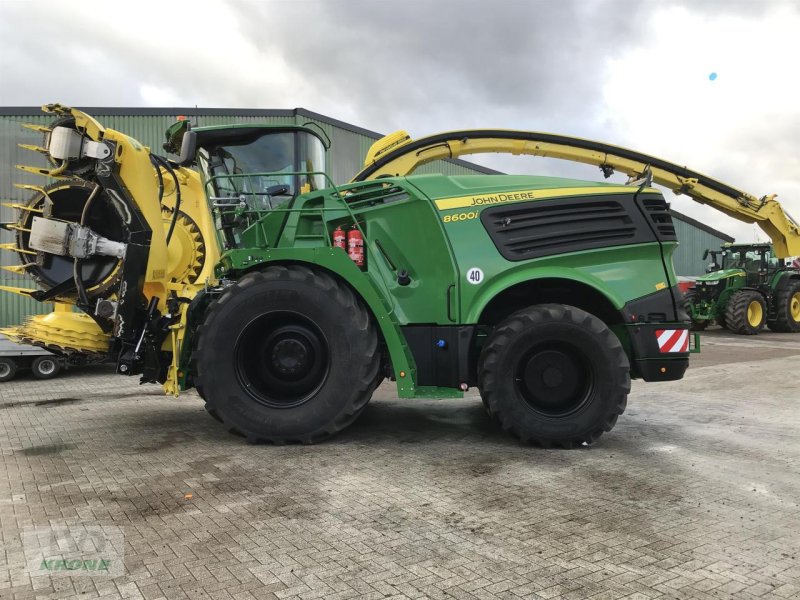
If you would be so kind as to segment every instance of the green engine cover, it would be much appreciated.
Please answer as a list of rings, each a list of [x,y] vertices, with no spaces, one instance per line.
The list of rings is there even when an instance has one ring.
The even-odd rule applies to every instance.
[[[355,183],[298,196],[286,206],[257,216],[240,215],[248,225],[241,227],[236,247],[224,252],[216,274],[232,279],[267,262],[310,261],[333,271],[359,291],[378,319],[396,372],[414,373],[414,365],[399,328],[408,325],[477,325],[494,298],[520,284],[540,281],[542,286],[565,281],[591,290],[619,312],[628,304],[677,286],[670,257],[677,245],[662,195],[655,189],[546,177],[511,175],[478,175],[470,176],[416,175]],[[337,227],[346,232],[357,229],[364,237],[366,264],[357,269],[343,249],[332,247],[331,238]],[[412,383],[398,380],[401,395],[420,395]],[[629,348],[626,327],[614,329]]]

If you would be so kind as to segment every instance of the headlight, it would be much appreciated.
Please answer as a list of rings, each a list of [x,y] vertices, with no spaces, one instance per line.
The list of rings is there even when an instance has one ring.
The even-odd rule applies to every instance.
[[[719,281],[717,280],[715,281],[708,281],[702,282],[702,286],[703,285],[711,286],[719,284]]]

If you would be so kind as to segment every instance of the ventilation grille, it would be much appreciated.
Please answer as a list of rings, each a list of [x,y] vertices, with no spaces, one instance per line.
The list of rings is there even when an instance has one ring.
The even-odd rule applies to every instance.
[[[500,252],[506,259],[514,261],[583,250],[652,241],[652,234],[628,195],[624,200],[606,196],[602,198],[590,198],[546,200],[484,210],[481,219],[489,234]]]
[[[672,218],[669,211],[669,205],[663,197],[649,196],[644,196],[640,202],[642,207],[652,223],[657,236],[660,241],[676,241],[677,237]]]
[[[378,182],[365,186],[360,186],[351,190],[346,193],[345,199],[348,204],[358,206],[365,205],[370,206],[380,204],[386,204],[403,200],[408,199],[409,195],[404,189],[396,185],[382,182]]]

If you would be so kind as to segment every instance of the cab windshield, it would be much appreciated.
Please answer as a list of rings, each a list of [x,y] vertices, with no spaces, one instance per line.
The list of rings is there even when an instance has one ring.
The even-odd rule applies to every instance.
[[[723,254],[722,269],[742,269],[749,273],[758,272],[761,268],[762,263],[761,252],[757,251],[742,249],[726,250]],[[769,270],[774,270],[777,266],[777,259],[773,257],[770,250],[764,250],[764,257],[766,261],[766,265]]]
[[[282,206],[299,193],[325,188],[325,149],[321,141],[309,132],[284,132],[267,132],[263,135],[246,143],[221,145],[201,148],[198,154],[202,168],[207,175],[212,194],[217,197],[242,199],[253,210],[268,210]]]
[[[755,253],[735,250],[729,250],[724,252],[723,256],[722,267],[724,269],[745,269],[748,262],[752,262],[756,257]]]
[[[218,218],[217,225],[222,231],[228,247],[238,246],[241,233],[262,216],[276,209],[288,209],[292,199],[298,195],[326,187],[325,147],[319,138],[305,131],[266,131],[257,137],[249,135],[239,143],[231,143],[203,146],[198,150],[198,161],[206,179],[207,193]]]

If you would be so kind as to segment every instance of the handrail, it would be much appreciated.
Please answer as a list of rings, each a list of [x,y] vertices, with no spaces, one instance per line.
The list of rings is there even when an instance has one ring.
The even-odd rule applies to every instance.
[[[256,189],[251,178],[258,177],[272,177],[281,176],[292,177],[300,175],[312,176],[321,174],[330,185],[323,190],[315,190],[321,192],[332,192],[331,197],[337,198],[341,203],[342,208],[346,211],[351,221],[361,234],[364,240],[368,244],[365,232],[359,223],[351,208],[346,201],[343,190],[347,190],[360,187],[366,187],[374,182],[349,183],[345,186],[337,186],[326,172],[319,171],[285,171],[281,172],[268,172],[240,173],[220,175],[214,175],[206,180],[205,185],[207,198],[212,198],[209,194],[209,187],[215,180],[232,179],[247,179],[252,189]],[[296,213],[308,212],[313,213],[318,213],[324,221],[326,209],[324,205],[318,208],[254,208],[248,205],[244,207],[238,205],[222,206],[211,203],[212,210],[219,209],[221,214],[226,207],[241,214],[255,214],[259,223],[264,218],[260,215],[277,212]],[[236,192],[240,195],[253,195],[260,194],[267,195],[266,192]],[[324,236],[328,246],[332,246],[329,236]],[[266,241],[266,234],[262,225],[261,233]],[[293,194],[294,198],[300,194]]]

